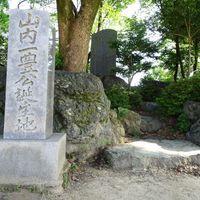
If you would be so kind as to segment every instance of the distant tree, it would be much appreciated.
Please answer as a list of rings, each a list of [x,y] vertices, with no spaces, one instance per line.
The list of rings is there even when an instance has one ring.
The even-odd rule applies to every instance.
[[[200,14],[200,0],[172,0],[174,1],[168,0],[142,0],[143,3],[147,3],[149,7],[149,5],[153,4],[157,6],[156,14],[150,19],[154,19],[150,23],[155,25],[154,27],[163,35],[162,40],[166,40],[166,39],[170,40],[174,45],[173,47],[175,51],[175,59],[173,59],[173,65],[174,73],[174,80],[177,80],[178,76],[184,78],[188,77],[192,71],[196,71],[198,66],[199,50],[200,36],[200,20],[199,22]],[[178,72],[180,68],[180,73]]]
[[[119,38],[117,43],[118,55],[118,60],[119,66],[114,69],[114,71],[118,73],[127,78],[128,78],[128,82],[129,86],[130,86],[134,76],[136,73],[149,70],[152,66],[152,62],[155,58],[155,54],[157,51],[157,45],[149,40],[147,37],[147,30],[145,25],[142,21],[138,21],[135,18],[127,20],[127,25],[128,29],[125,31],[119,34]]]
[[[8,7],[8,1],[6,0],[1,0],[0,3],[0,66],[4,66],[3,67],[6,65],[7,51],[7,40],[8,24],[8,13],[7,15]]]
[[[100,8],[99,8],[95,22],[94,32],[97,32],[103,29],[112,26],[114,23],[114,25],[119,24],[119,20],[122,16],[121,14],[122,10],[126,9],[128,5],[129,5],[135,2],[135,0],[102,0],[100,4]]]

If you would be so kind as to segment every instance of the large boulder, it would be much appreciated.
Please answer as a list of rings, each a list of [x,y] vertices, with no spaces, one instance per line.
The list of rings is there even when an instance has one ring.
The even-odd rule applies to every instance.
[[[121,78],[114,75],[108,75],[110,76],[105,76],[101,78],[103,85],[105,89],[109,89],[112,88],[112,87],[117,85],[118,86],[125,87],[123,88],[128,88],[128,84]]]
[[[190,131],[186,134],[186,138],[192,142],[198,145],[200,145],[200,118],[198,121],[191,126]]]
[[[62,132],[66,133],[67,137],[67,154],[75,154],[76,158],[80,159],[84,159],[89,157],[97,152],[99,148],[102,148],[110,144],[114,144],[122,142],[121,139],[124,133],[122,126],[117,120],[116,116],[110,113],[110,102],[105,95],[103,86],[101,80],[95,76],[91,74],[83,73],[70,73],[60,71],[56,73],[55,79],[55,83],[54,122],[54,132]],[[115,130],[117,128],[118,132]]]
[[[191,122],[195,123],[199,118],[200,120],[200,102],[188,101],[184,104],[184,111],[185,113],[191,121]]]

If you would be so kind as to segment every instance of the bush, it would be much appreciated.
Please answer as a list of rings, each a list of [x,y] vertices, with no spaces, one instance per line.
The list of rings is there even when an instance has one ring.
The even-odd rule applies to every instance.
[[[55,57],[55,66],[56,70],[62,70],[64,65],[64,62],[62,57],[58,51],[57,50]]]
[[[117,116],[119,120],[122,120],[129,114],[130,110],[123,108],[119,107],[116,111],[117,111]]]
[[[137,89],[132,89],[129,93],[129,97],[131,108],[134,109],[132,110],[137,109],[141,106],[142,102],[142,97],[140,93],[139,93]]]
[[[168,116],[177,117],[181,114],[183,110],[183,106],[185,102],[189,100],[192,101],[200,101],[200,79],[197,75],[193,77],[188,79],[182,80],[178,81],[180,82],[170,84],[169,86],[164,89],[159,98],[157,98],[157,102],[160,106],[160,110],[163,115]]]
[[[151,102],[155,102],[157,97],[159,97],[162,91],[169,83],[165,82],[163,82],[152,80],[142,79],[142,80],[139,87],[139,91],[142,97],[143,102],[144,101]]]
[[[181,113],[177,119],[176,127],[177,129],[178,130],[184,133],[187,133],[189,131],[190,127],[191,126],[190,121],[188,117],[185,113]]]
[[[111,102],[111,108],[114,109],[118,109],[120,107],[129,109],[131,108],[129,98],[129,94],[128,90],[118,85],[114,85],[113,87],[112,85],[112,88],[105,90],[107,96]]]

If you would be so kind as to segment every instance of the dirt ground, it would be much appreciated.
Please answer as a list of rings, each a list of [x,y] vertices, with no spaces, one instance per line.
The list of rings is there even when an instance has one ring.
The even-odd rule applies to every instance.
[[[29,192],[25,190],[20,192],[8,193],[0,193],[0,200],[200,200],[200,177],[196,177],[191,175],[185,174],[178,174],[174,172],[159,171],[149,172],[135,172],[131,171],[115,172],[109,169],[97,169],[89,167],[84,173],[76,178],[76,181],[73,181],[67,190],[63,193],[59,195],[41,195]]]

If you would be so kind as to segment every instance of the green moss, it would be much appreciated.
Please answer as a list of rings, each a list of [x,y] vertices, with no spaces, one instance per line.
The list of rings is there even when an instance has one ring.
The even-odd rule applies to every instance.
[[[100,102],[101,93],[84,93],[86,92],[83,93],[70,95],[70,97],[69,95],[67,96],[71,99],[78,100],[76,101],[80,100],[81,101],[90,103],[91,102]]]
[[[132,128],[132,136],[136,138],[140,138],[141,137],[141,133],[140,130],[135,129],[137,128]]]
[[[20,185],[0,185],[0,192],[6,192],[4,193],[9,192],[20,192],[22,188]]]
[[[103,139],[100,139],[98,143],[100,146],[105,146],[103,147],[111,145],[111,141],[110,140],[106,138],[101,138]]]
[[[42,186],[30,185],[26,186],[20,185],[0,185],[0,192],[8,193],[15,192],[21,192],[22,189],[25,189],[29,191],[29,192],[41,194],[45,194],[49,193],[48,187]]]
[[[80,151],[82,152],[86,152],[90,150],[90,145],[88,144],[81,144],[80,147]]]
[[[65,190],[67,188],[70,182],[70,180],[69,176],[67,172],[63,173],[63,181],[62,186]]]

